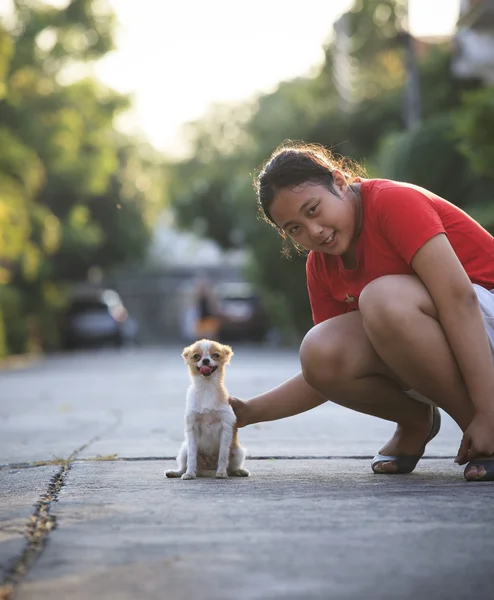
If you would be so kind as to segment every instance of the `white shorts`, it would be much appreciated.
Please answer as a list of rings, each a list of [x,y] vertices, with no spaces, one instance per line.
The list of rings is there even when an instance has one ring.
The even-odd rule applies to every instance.
[[[475,290],[479,301],[486,330],[488,336],[492,354],[494,355],[494,290],[488,290],[477,284],[472,284]]]
[[[473,284],[476,293],[478,298],[484,322],[485,327],[489,340],[491,352],[494,361],[494,290],[488,290],[477,284]],[[422,402],[432,405],[434,404],[431,400],[413,389],[411,389],[404,392],[411,397]]]

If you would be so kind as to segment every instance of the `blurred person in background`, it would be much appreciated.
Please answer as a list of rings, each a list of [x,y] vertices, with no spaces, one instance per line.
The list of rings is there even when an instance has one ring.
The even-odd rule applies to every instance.
[[[441,406],[460,426],[463,436],[455,461],[466,466],[463,474],[468,481],[494,481],[494,239],[484,228],[455,205],[427,190],[410,184],[358,176],[363,170],[346,159],[336,160],[324,146],[292,142],[278,148],[264,165],[255,180],[260,215],[285,239],[308,253],[306,273],[314,326],[306,335],[300,347],[301,372],[276,388],[247,401],[230,398],[240,426],[287,417],[309,410],[331,399],[342,406],[397,423],[396,433],[371,462],[375,474],[411,473],[423,454],[427,443],[439,432]]]
[[[207,339],[218,339],[220,324],[218,303],[215,296],[211,282],[208,277],[201,275],[197,281],[194,294],[193,309],[193,316],[194,322],[193,326],[196,339],[206,338]]]

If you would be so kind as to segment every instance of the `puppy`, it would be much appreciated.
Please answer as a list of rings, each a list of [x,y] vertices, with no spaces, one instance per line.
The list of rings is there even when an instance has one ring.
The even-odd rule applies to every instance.
[[[178,469],[165,471],[166,477],[172,478],[193,479],[197,476],[214,476],[218,478],[225,478],[229,476],[246,477],[251,473],[243,467],[246,452],[238,441],[235,415],[228,401],[229,395],[224,385],[224,370],[233,355],[232,348],[207,339],[203,339],[184,349],[182,356],[188,367],[192,383],[188,389],[186,399],[185,424],[185,439],[177,457]]]

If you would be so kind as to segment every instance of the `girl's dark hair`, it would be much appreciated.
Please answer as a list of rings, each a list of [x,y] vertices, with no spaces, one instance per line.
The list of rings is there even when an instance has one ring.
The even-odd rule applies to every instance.
[[[295,142],[288,140],[280,144],[258,171],[254,180],[254,186],[257,196],[258,213],[261,219],[273,226],[284,240],[283,249],[283,255],[290,256],[290,247],[286,234],[274,221],[270,212],[271,206],[279,191],[285,188],[292,189],[300,185],[308,183],[323,186],[330,191],[334,192],[332,171],[336,169],[344,174],[349,184],[353,182],[357,176],[365,176],[364,170],[357,164],[347,158],[334,156],[330,150],[321,145],[303,142]],[[301,251],[300,247],[295,244],[297,251]]]

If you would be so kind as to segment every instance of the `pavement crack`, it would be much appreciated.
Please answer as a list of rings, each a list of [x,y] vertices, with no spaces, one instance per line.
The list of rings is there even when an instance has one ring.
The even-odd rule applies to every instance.
[[[116,428],[120,423],[119,415],[116,415],[116,421],[106,428],[102,433],[98,434],[72,452],[67,459],[55,459],[44,464],[61,464],[60,470],[51,478],[45,491],[36,503],[34,509],[25,526],[24,535],[26,543],[20,555],[14,559],[6,570],[0,582],[0,600],[11,600],[17,588],[44,550],[50,534],[57,526],[57,519],[50,511],[52,503],[57,501],[61,490],[64,485],[68,473],[76,460],[78,455],[94,443]],[[39,461],[32,466],[39,466]]]

